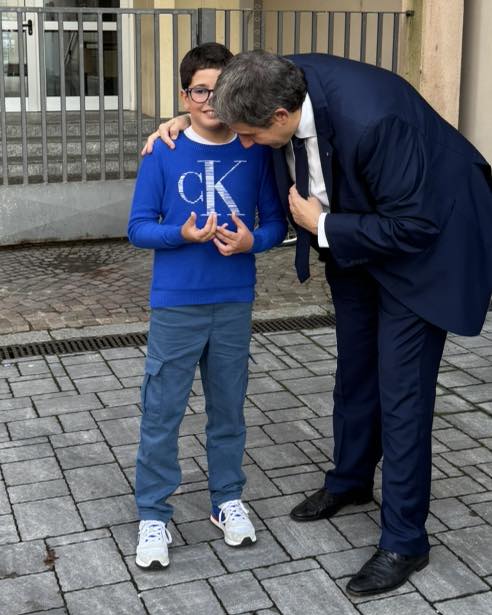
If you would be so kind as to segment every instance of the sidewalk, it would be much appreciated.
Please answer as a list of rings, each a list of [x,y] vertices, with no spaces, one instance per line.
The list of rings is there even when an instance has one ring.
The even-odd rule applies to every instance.
[[[35,332],[51,331],[54,337],[79,336],[81,327],[97,328],[111,326],[113,330],[129,331],[145,330],[148,314],[148,293],[152,264],[152,251],[136,249],[125,241],[86,241],[69,244],[21,247],[0,250],[0,345],[30,341],[43,337]],[[293,269],[294,247],[281,247],[257,256],[258,279],[256,288],[255,319],[262,319],[327,313],[327,292],[322,265],[312,258],[312,278],[300,288]],[[1,336],[19,334],[15,342]]]
[[[298,525],[289,519],[289,509],[322,484],[324,470],[332,466],[331,395],[337,350],[333,328],[254,335],[246,413],[248,436],[244,470],[249,478],[244,496],[257,529],[258,541],[253,547],[238,550],[225,546],[220,533],[210,522],[206,475],[204,400],[200,383],[196,379],[180,435],[183,486],[173,497],[171,564],[165,571],[143,572],[135,567],[136,510],[133,499],[134,465],[139,423],[139,393],[145,348],[122,348],[69,355],[36,357],[0,362],[0,615],[219,615],[223,614],[290,615],[491,615],[492,603],[492,312],[480,337],[472,338],[449,337],[440,374],[434,431],[432,504],[427,526],[433,546],[430,565],[394,593],[356,601],[345,594],[346,581],[370,555],[378,537],[380,480],[377,476],[376,504],[347,508],[330,520]],[[25,248],[0,252],[0,345],[57,336],[103,335],[130,327],[145,331],[148,257],[115,242],[59,248]],[[314,264],[314,279],[302,290],[293,279],[291,249],[281,249],[259,258],[257,318],[315,314],[328,307],[321,268]]]

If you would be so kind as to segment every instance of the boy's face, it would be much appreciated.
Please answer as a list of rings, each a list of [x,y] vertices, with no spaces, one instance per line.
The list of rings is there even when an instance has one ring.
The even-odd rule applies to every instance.
[[[218,120],[214,110],[210,104],[211,100],[210,95],[205,102],[196,102],[208,94],[202,90],[213,90],[221,70],[212,68],[207,68],[196,71],[187,90],[181,92],[181,96],[185,109],[189,112],[193,126],[200,131],[213,131],[222,128],[224,125]],[[189,91],[195,89],[192,93]]]

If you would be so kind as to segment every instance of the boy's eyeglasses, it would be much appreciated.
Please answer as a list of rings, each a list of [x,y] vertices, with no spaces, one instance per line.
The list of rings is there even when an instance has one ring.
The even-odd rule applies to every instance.
[[[203,103],[207,102],[213,92],[213,89],[208,89],[204,87],[196,86],[198,87],[188,88],[185,91],[188,96],[195,102],[199,103]]]

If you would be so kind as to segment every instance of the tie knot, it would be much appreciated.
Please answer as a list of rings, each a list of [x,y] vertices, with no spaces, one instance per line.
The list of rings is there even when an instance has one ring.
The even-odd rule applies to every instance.
[[[304,148],[305,144],[304,143],[304,139],[300,138],[295,135],[293,135],[291,139],[293,146],[294,150],[298,150],[299,149]]]

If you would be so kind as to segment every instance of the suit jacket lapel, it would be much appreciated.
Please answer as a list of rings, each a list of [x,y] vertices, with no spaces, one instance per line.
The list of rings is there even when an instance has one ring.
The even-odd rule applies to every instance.
[[[316,122],[317,128],[318,147],[319,151],[323,176],[328,198],[330,205],[330,209],[332,209],[333,178],[333,171],[332,167],[333,155],[333,148],[330,142],[323,133],[318,130],[318,122]]]
[[[302,55],[300,56],[290,56],[289,58],[303,70],[308,86],[308,92],[312,103],[316,128],[321,165],[328,197],[332,211],[333,177],[332,163],[333,155],[333,147],[331,141],[333,134],[333,128],[326,98],[316,70],[311,64],[304,64]]]

